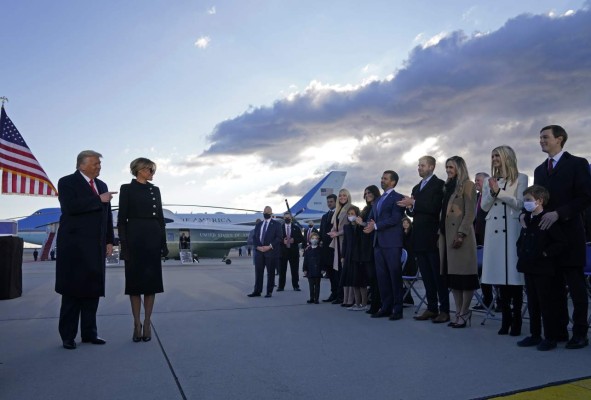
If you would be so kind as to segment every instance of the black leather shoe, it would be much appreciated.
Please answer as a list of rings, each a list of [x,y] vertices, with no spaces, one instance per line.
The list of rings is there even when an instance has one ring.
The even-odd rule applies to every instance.
[[[517,346],[522,347],[531,347],[539,345],[542,341],[542,338],[538,336],[528,336],[523,339],[517,342]]]
[[[254,292],[247,295],[249,297],[260,297],[261,295],[260,293]]]
[[[388,317],[391,315],[387,312],[383,311],[379,311],[376,313],[371,315],[371,318],[383,318]]]
[[[401,320],[403,318],[403,314],[401,313],[394,313],[389,316],[389,320],[395,321],[397,320]]]
[[[268,293],[263,297],[268,298],[272,297],[272,294],[270,293]]]
[[[298,287],[294,288],[294,291],[300,291],[302,290]]]
[[[542,351],[548,351],[553,349],[557,347],[557,342],[552,340],[544,339],[537,345],[537,350]]]
[[[333,301],[334,301],[334,296],[330,295],[327,299],[323,299],[322,302],[329,303]]]
[[[343,300],[342,299],[338,299],[338,298],[334,300],[333,299],[332,304],[342,304],[343,302]]]
[[[284,288],[277,288],[276,291],[279,292],[284,291]]]
[[[565,347],[567,349],[580,349],[586,347],[589,343],[588,338],[584,337],[579,337],[573,336],[567,343]]]
[[[64,340],[63,342],[63,346],[64,348],[69,350],[76,349],[77,347],[76,342],[73,340]]]
[[[82,343],[89,343],[98,345],[102,345],[106,344],[106,340],[103,339],[99,337],[95,337],[97,338],[87,339],[82,339]]]

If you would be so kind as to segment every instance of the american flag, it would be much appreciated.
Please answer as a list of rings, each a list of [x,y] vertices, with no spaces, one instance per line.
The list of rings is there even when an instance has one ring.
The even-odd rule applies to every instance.
[[[0,168],[2,171],[2,179],[1,194],[12,194],[46,196],[57,196],[57,191],[47,175],[8,116],[2,105],[0,120]]]

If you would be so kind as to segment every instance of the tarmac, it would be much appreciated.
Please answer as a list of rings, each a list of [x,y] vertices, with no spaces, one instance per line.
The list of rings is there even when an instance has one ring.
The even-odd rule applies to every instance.
[[[18,298],[0,301],[0,399],[200,399],[286,399],[472,399],[489,398],[532,399],[591,399],[591,366],[591,347],[578,350],[566,350],[563,343],[554,351],[541,352],[531,348],[517,348],[516,343],[520,338],[496,335],[501,322],[490,319],[482,326],[483,314],[474,313],[471,327],[460,329],[413,320],[414,308],[405,308],[403,320],[372,319],[364,312],[353,312],[332,304],[307,304],[308,286],[305,279],[301,279],[302,292],[292,291],[289,275],[286,290],[267,298],[247,298],[254,284],[254,269],[250,258],[233,256],[231,266],[216,260],[203,260],[198,264],[185,265],[169,261],[163,264],[164,293],[157,295],[153,317],[152,341],[135,343],[131,340],[133,325],[128,297],[124,295],[124,270],[122,266],[107,267],[106,296],[100,302],[97,319],[99,335],[107,340],[107,345],[81,344],[78,336],[76,350],[63,349],[57,328],[61,297],[54,292],[55,262],[34,262],[27,256],[23,264],[23,295]],[[329,296],[329,282],[322,279],[321,298]],[[530,330],[527,321],[523,327],[523,336]]]

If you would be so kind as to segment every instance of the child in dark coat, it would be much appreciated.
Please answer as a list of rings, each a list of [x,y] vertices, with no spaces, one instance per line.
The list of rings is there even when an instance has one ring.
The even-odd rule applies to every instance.
[[[517,244],[518,261],[517,266],[518,271],[524,273],[528,300],[528,308],[530,319],[530,335],[517,343],[518,347],[526,347],[537,346],[537,350],[544,351],[551,350],[557,346],[557,341],[568,338],[568,332],[560,332],[560,311],[559,306],[561,296],[564,296],[565,286],[562,273],[557,266],[558,260],[566,245],[566,241],[559,224],[552,224],[548,229],[543,230],[539,228],[540,221],[545,212],[543,208],[549,198],[549,193],[545,187],[534,185],[523,191],[524,207],[527,211],[524,220],[527,227],[522,229]],[[542,341],[542,323],[545,337]]]
[[[320,283],[322,278],[321,261],[321,251],[318,246],[319,240],[319,234],[315,232],[310,235],[310,246],[304,250],[304,255],[303,270],[304,276],[308,278],[309,285],[310,297],[307,303],[310,304],[319,304]]]

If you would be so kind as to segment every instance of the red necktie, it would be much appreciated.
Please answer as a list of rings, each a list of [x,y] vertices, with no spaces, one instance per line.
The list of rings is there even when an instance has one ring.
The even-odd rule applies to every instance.
[[[549,174],[553,171],[553,158],[549,158],[548,161],[548,165],[547,169]]]
[[[100,195],[99,194],[94,184],[94,180],[90,180],[89,182],[91,187],[93,191],[96,195]]]

